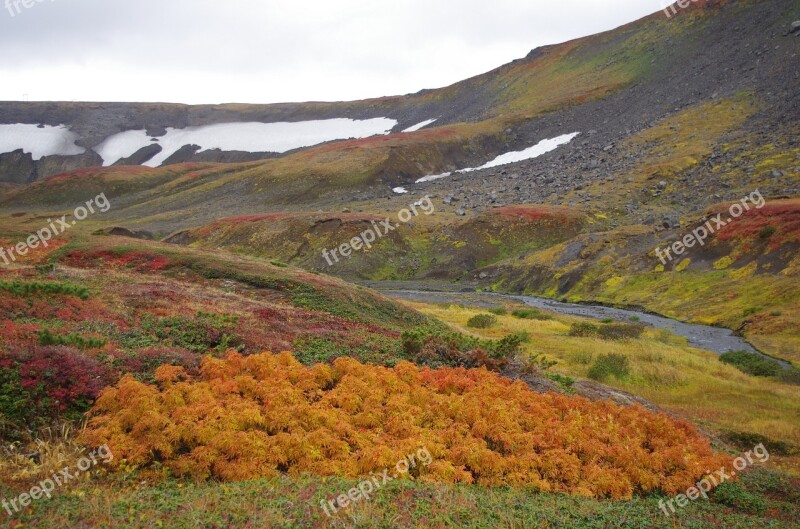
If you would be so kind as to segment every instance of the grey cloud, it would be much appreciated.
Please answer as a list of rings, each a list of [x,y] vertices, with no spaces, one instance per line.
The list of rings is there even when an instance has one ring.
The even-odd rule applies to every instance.
[[[268,102],[303,99],[349,99],[409,92],[449,84],[525,55],[532,47],[558,42],[612,28],[660,9],[660,0],[561,0],[557,2],[536,0],[398,0],[391,2],[356,0],[230,0],[225,2],[206,0],[43,0],[13,17],[0,5],[0,73],[0,99],[17,99],[26,92],[36,99],[164,100],[194,102]],[[46,83],[48,71],[71,77],[62,83]]]

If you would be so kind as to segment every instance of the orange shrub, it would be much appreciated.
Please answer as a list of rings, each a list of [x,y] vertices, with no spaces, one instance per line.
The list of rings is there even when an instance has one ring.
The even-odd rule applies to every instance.
[[[233,353],[223,360],[207,357],[196,380],[179,367],[163,366],[156,373],[158,386],[146,385],[129,376],[104,391],[96,403],[82,441],[93,446],[108,444],[119,462],[144,466],[158,461],[176,475],[237,480],[301,473],[355,477],[392,467],[407,454],[426,446],[434,462],[415,471],[414,478],[428,481],[531,486],[540,490],[582,494],[587,496],[621,498],[658,489],[673,495],[726,463],[690,425],[644,409],[553,394],[537,394],[522,382],[505,379],[484,369],[427,369],[406,362],[391,368],[363,365],[351,358],[340,358],[332,365],[303,366],[288,353],[274,355],[268,353],[246,357]]]

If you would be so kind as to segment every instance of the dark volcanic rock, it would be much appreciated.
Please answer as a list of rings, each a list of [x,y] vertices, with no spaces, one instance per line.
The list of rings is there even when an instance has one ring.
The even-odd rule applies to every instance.
[[[154,143],[142,148],[129,157],[121,159],[113,164],[114,166],[129,165],[142,165],[151,159],[163,150],[161,145]]]
[[[19,184],[26,184],[35,180],[36,174],[35,166],[31,154],[24,153],[22,149],[19,149],[10,153],[0,154],[0,182]]]
[[[57,155],[44,157],[35,163],[36,167],[36,179],[39,179],[85,167],[99,166],[102,165],[102,159],[97,153],[88,149],[84,154],[72,156]]]
[[[122,227],[114,227],[103,232],[108,235],[125,237],[143,240],[153,240],[153,234],[147,231],[140,231],[130,230],[126,228]]]
[[[164,166],[188,162],[202,147],[198,145],[185,145],[179,149],[165,160],[162,165]]]

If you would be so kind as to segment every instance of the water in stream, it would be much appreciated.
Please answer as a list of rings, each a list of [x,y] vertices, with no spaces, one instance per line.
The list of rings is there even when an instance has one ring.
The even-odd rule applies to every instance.
[[[676,320],[639,311],[595,305],[567,303],[545,298],[529,296],[466,292],[439,292],[408,290],[381,290],[385,295],[404,300],[428,303],[453,303],[469,306],[488,308],[496,306],[504,301],[520,302],[530,306],[563,314],[600,320],[609,319],[628,322],[636,321],[655,328],[664,329],[672,333],[686,338],[691,346],[720,354],[732,351],[745,351],[764,355],[741,337],[737,336],[729,329],[686,323]],[[784,367],[788,367],[788,363],[779,361]]]

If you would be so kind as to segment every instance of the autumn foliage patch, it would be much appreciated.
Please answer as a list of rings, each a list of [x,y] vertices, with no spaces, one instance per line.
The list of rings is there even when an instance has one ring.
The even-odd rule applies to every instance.
[[[191,377],[181,367],[163,366],[156,373],[157,385],[147,385],[127,376],[99,397],[82,440],[93,447],[108,443],[117,462],[168,469],[174,475],[235,480],[304,473],[356,477],[393,466],[405,453],[427,446],[434,461],[408,478],[426,481],[491,485],[524,485],[543,490],[622,499],[657,489],[672,494],[684,490],[710,470],[725,464],[691,425],[642,409],[560,395],[534,393],[525,384],[504,379],[484,369],[423,368],[404,362],[392,368],[363,365],[353,359],[341,358],[331,365],[303,366],[288,353],[245,356],[233,353],[225,359],[205,358],[199,377]]]
[[[65,347],[45,347],[35,346],[23,349],[7,350],[0,352],[0,416],[2,423],[0,434],[13,436],[17,432],[49,425],[57,419],[80,420],[102,389],[117,379],[105,365],[96,359],[81,354],[73,349]]]
[[[156,272],[165,270],[176,265],[169,257],[145,250],[135,251],[116,251],[106,250],[90,251],[76,250],[68,253],[64,260],[67,265],[85,268],[114,267],[131,269],[143,272]]]
[[[800,201],[794,200],[785,200],[768,203],[760,209],[752,209],[724,227],[717,235],[718,241],[727,241],[750,245],[760,242],[766,241],[770,250],[775,250],[786,244],[800,242]],[[712,213],[718,213],[716,209],[712,209]]]

